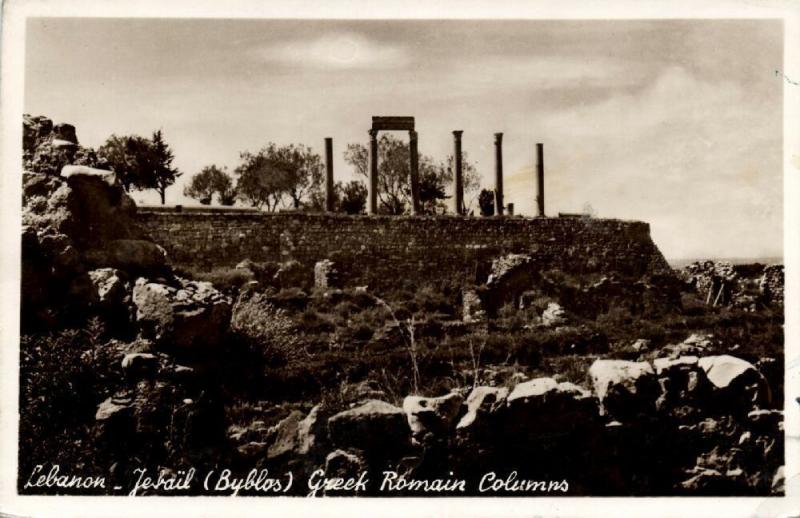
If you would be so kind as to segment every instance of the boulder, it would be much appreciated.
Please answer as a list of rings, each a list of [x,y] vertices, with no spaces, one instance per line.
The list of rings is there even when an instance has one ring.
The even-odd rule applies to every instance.
[[[98,406],[95,416],[95,421],[108,421],[130,415],[131,409],[131,401],[113,397],[109,397]]]
[[[462,293],[462,318],[464,322],[469,323],[485,321],[486,313],[483,308],[483,304],[480,297],[475,289],[464,289]]]
[[[55,148],[77,148],[78,144],[66,140],[58,139],[54,139],[51,141],[51,145]]]
[[[703,370],[711,383],[718,403],[724,403],[726,407],[734,408],[745,411],[750,410],[754,405],[768,404],[772,398],[766,380],[752,364],[742,359],[728,355],[719,355],[699,358],[698,364]]]
[[[569,382],[558,382],[552,378],[541,377],[516,385],[506,399],[508,427],[513,427],[516,433],[526,432],[527,436],[558,436],[568,434],[576,430],[585,428],[599,417],[596,402],[589,391]]]
[[[352,447],[367,450],[386,450],[394,448],[401,448],[407,444],[410,432],[405,413],[402,409],[383,401],[377,400],[370,400],[355,408],[343,411],[331,417],[328,421],[329,437],[335,446],[343,448]]]
[[[649,350],[651,345],[651,341],[646,339],[638,339],[631,344],[631,350],[638,353],[644,352]]]
[[[78,145],[78,140],[76,134],[76,129],[73,125],[65,123],[60,123],[53,126],[52,131],[54,138],[67,141],[74,144]]]
[[[157,372],[159,365],[158,359],[154,354],[148,353],[128,353],[123,358],[121,365],[122,368],[129,377],[149,377],[153,375]]]
[[[681,356],[698,356],[706,353],[711,349],[718,345],[711,334],[701,334],[693,333],[681,343],[675,344],[670,344],[664,347],[664,351],[672,358],[677,358]]]
[[[125,275],[119,270],[112,268],[101,268],[87,272],[91,281],[96,299],[102,306],[119,306],[123,304],[128,294],[128,286],[125,280]]]
[[[683,356],[678,358],[657,358],[653,362],[662,392],[657,401],[657,408],[663,409],[694,402],[703,402],[710,389],[710,385],[704,371],[699,367],[698,356]]]
[[[403,402],[403,409],[406,414],[409,426],[413,434],[417,435],[427,432],[435,434],[446,432],[452,428],[459,413],[464,399],[460,393],[456,392],[451,393],[440,397],[430,398],[418,396],[407,396]]]
[[[354,480],[359,478],[362,472],[367,469],[367,464],[364,458],[355,452],[336,449],[328,454],[325,460],[325,465],[324,469],[326,479]],[[325,488],[323,491],[326,496],[345,495],[352,495],[353,491],[345,491]]]
[[[589,376],[600,404],[601,413],[609,415],[619,420],[623,420],[651,412],[660,391],[652,366],[647,362],[637,362],[618,360],[597,359],[591,366],[589,370]]]
[[[470,432],[482,426],[486,426],[486,421],[488,417],[499,409],[504,407],[509,392],[508,388],[502,387],[478,386],[473,389],[466,400],[467,411],[457,424],[456,429]]]
[[[87,178],[95,178],[105,183],[110,186],[114,186],[116,183],[116,175],[114,171],[94,168],[82,165],[65,165],[61,171],[60,176],[67,179],[80,177]],[[68,142],[67,142],[67,144],[73,144]]]
[[[512,303],[515,307],[519,307],[520,299],[523,293],[529,290],[540,276],[540,271],[532,257],[528,255],[511,253],[494,259],[488,272],[486,283],[481,290],[481,297],[488,315],[493,318],[499,309],[506,303]],[[479,271],[478,278],[482,277]]]
[[[340,288],[341,286],[338,272],[333,261],[326,259],[315,263],[314,269],[314,287],[318,290],[326,290],[330,288]]]
[[[146,240],[120,239],[108,241],[103,248],[88,249],[84,254],[84,259],[87,264],[93,266],[104,266],[116,268],[137,274],[160,274],[166,272],[168,263],[166,251],[160,245]]]
[[[291,413],[276,425],[275,441],[270,447],[267,453],[267,458],[274,459],[285,455],[294,451],[297,447],[299,425],[305,417],[303,413],[294,409]]]
[[[149,281],[143,277],[136,281],[133,291],[133,302],[136,308],[136,319],[144,337],[153,339],[162,344],[167,344],[179,350],[185,350],[198,347],[221,345],[227,332],[231,314],[231,300],[217,290],[208,282],[188,281],[184,279],[176,278],[177,287]]]
[[[551,301],[541,315],[542,320],[542,324],[548,327],[556,327],[565,325],[567,322],[566,313],[560,305]]]
[[[784,415],[783,411],[774,409],[759,409],[748,412],[747,416],[750,426],[755,431],[764,434],[775,436],[782,434],[783,430]]]
[[[276,426],[275,438],[267,453],[267,459],[285,458],[291,456],[299,457],[307,455],[320,444],[324,434],[323,421],[320,417],[320,406],[316,405],[306,417],[301,412],[294,410]]]
[[[23,151],[26,153],[31,153],[35,150],[37,146],[42,140],[50,135],[53,129],[53,123],[51,119],[43,116],[32,116],[28,114],[23,114]]]

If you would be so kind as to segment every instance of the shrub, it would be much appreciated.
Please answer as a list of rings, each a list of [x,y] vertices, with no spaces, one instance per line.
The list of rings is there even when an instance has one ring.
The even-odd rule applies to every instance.
[[[183,268],[178,274],[194,280],[211,282],[216,288],[224,292],[230,292],[235,291],[242,287],[247,282],[254,280],[254,276],[251,271],[244,269],[225,267],[217,267],[210,270],[203,270],[192,268]]]
[[[270,302],[265,294],[259,293],[251,293],[240,296],[233,308],[231,323],[231,330],[246,339],[250,346],[255,348],[262,353],[267,361],[278,361],[287,362],[297,358],[302,353],[302,342],[298,336],[293,322],[287,315],[285,310],[277,307]]]

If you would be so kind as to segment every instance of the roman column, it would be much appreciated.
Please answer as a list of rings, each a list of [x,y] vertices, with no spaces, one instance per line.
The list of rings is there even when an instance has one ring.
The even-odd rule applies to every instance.
[[[495,208],[497,216],[502,216],[504,211],[503,198],[503,175],[502,152],[502,141],[503,133],[495,133],[495,184]]]
[[[410,174],[412,205],[412,215],[420,215],[422,212],[420,202],[418,159],[418,135],[416,131],[412,130],[409,133],[410,165]]]
[[[544,192],[544,168],[543,147],[542,143],[536,143],[537,151],[537,198],[536,198],[538,210],[538,216],[543,217],[545,216],[544,203],[545,203]]]
[[[377,210],[378,166],[378,143],[377,138],[378,130],[370,129],[368,133],[370,137],[369,152],[369,168],[368,195],[367,214],[377,214]]]
[[[462,153],[462,143],[461,138],[463,133],[462,129],[453,131],[454,141],[454,164],[455,184],[454,207],[454,213],[458,215],[464,215],[464,207],[463,192],[464,188],[463,184]]]
[[[334,204],[334,186],[333,163],[333,155],[332,138],[329,137],[325,139],[326,174],[325,189],[326,201],[325,210],[332,213],[335,209]]]

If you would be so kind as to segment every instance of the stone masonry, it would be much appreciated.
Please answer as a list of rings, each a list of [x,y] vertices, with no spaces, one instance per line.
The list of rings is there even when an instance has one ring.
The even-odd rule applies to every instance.
[[[166,249],[174,264],[199,268],[233,266],[247,258],[259,262],[296,260],[311,271],[317,261],[330,258],[335,262],[344,282],[351,284],[370,282],[389,286],[407,279],[413,282],[439,281],[445,279],[468,283],[483,282],[479,273],[483,266],[499,256],[510,253],[528,253],[543,269],[557,268],[570,273],[615,273],[634,277],[671,272],[664,258],[650,237],[649,225],[642,222],[601,219],[551,218],[468,218],[449,216],[352,216],[336,214],[181,211],[148,208],[139,210],[137,218],[154,240]]]

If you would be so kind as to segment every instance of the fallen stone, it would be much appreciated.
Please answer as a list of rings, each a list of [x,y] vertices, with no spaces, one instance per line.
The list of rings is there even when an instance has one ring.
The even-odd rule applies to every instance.
[[[708,379],[713,386],[715,393],[720,400],[724,400],[732,405],[745,405],[749,407],[762,403],[769,403],[771,398],[767,382],[754,366],[745,360],[728,355],[701,357],[697,363],[705,372]],[[745,411],[750,408],[741,408]]]
[[[66,140],[60,139],[54,139],[50,142],[53,147],[58,149],[65,148],[73,149],[78,147],[78,144]]]
[[[76,134],[76,130],[75,126],[70,124],[64,123],[57,123],[52,128],[52,132],[55,138],[68,141],[75,144],[78,144],[78,140]]]
[[[95,421],[107,421],[122,415],[128,415],[131,411],[130,401],[126,402],[120,401],[113,397],[109,397],[98,406],[95,416]]]
[[[486,320],[486,312],[483,308],[483,304],[478,293],[475,289],[464,289],[462,293],[462,320],[467,323],[480,322]]]
[[[124,280],[125,276],[121,271],[113,268],[100,268],[88,272],[88,275],[93,285],[96,298],[101,305],[108,306],[119,306],[123,304],[128,294],[128,286]]]
[[[383,401],[371,400],[357,407],[341,412],[331,417],[328,421],[329,436],[334,445],[344,448],[351,447],[369,450],[388,450],[405,446],[408,442],[410,432],[405,413],[402,409]]]
[[[777,435],[782,432],[784,417],[783,411],[772,409],[758,409],[748,413],[747,417],[751,427],[755,431],[765,434],[772,435]]]
[[[543,312],[541,317],[543,325],[550,327],[556,327],[565,325],[567,322],[566,313],[560,305],[554,302],[550,302],[547,307]]]
[[[113,171],[93,168],[81,165],[67,165],[62,168],[60,176],[67,179],[81,177],[85,177],[96,178],[111,186],[115,185],[116,181],[116,175]]]
[[[509,392],[508,388],[502,387],[478,386],[473,389],[466,400],[467,411],[457,424],[455,429],[469,431],[473,430],[481,424],[481,421],[485,421],[487,417],[499,409],[504,407]]]
[[[650,413],[653,408],[660,391],[652,366],[647,362],[636,362],[617,360],[598,359],[590,367],[589,374],[595,393],[599,401],[602,414],[607,414],[621,421],[636,415]]]
[[[339,275],[332,260],[326,259],[315,263],[314,269],[314,288],[320,290],[325,290],[331,288],[337,288],[341,287],[339,280]]]
[[[354,480],[358,479],[361,473],[365,471],[367,466],[365,461],[361,456],[354,452],[350,452],[339,449],[336,449],[327,455],[325,461],[325,476],[327,479]],[[324,494],[328,496],[334,496],[338,494],[348,495],[352,495],[353,491],[339,491],[332,489],[324,488]]]
[[[149,335],[160,344],[167,344],[178,349],[220,345],[226,335],[231,313],[231,301],[207,282],[189,281],[182,279],[177,279],[178,287],[151,282],[141,278],[136,281],[133,291],[133,302],[136,308],[136,319],[144,334]]]
[[[451,429],[454,422],[460,411],[464,398],[458,392],[453,392],[444,396],[433,398],[429,398],[417,396],[407,396],[403,402],[403,409],[406,414],[409,426],[413,434],[422,434],[428,432],[436,434],[445,432]]]
[[[138,377],[143,376],[151,376],[157,372],[159,363],[158,359],[154,354],[146,353],[128,353],[122,359],[121,366],[128,376]]]
[[[303,413],[297,410],[293,410],[290,414],[276,425],[275,441],[269,448],[267,454],[267,458],[274,459],[295,451],[298,444],[298,433],[299,425],[305,417]]]
[[[568,434],[578,429],[584,428],[598,417],[596,403],[590,392],[570,382],[557,382],[552,378],[542,377],[518,384],[511,392],[506,400],[508,425],[530,437],[531,434],[539,436],[550,436]]]

